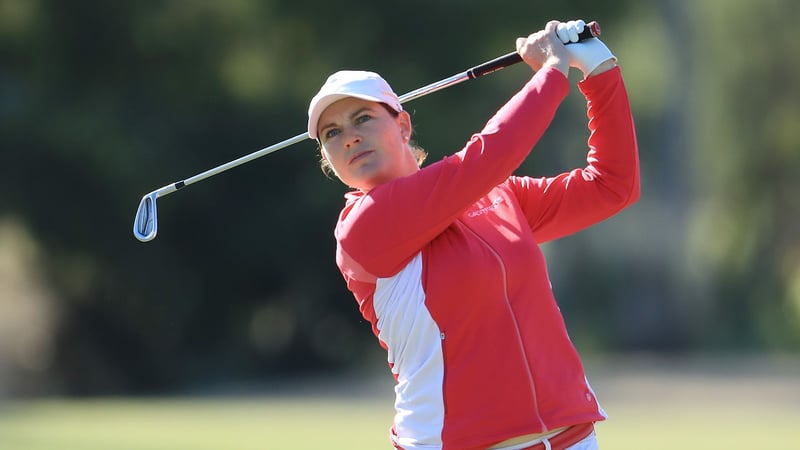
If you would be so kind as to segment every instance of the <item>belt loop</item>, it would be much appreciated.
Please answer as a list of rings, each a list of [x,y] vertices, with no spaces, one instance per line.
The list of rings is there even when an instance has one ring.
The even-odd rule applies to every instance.
[[[541,442],[544,444],[545,448],[545,450],[552,450],[552,448],[549,439],[545,439]]]

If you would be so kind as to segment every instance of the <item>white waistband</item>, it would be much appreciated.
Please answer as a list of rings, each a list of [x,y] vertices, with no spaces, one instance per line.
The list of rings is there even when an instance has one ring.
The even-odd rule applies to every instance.
[[[550,439],[566,430],[561,430],[548,434],[544,435],[534,439],[522,443],[516,444],[510,446],[498,447],[491,449],[494,450],[521,450],[526,448],[543,442],[546,440]],[[544,444],[549,448],[548,443]]]

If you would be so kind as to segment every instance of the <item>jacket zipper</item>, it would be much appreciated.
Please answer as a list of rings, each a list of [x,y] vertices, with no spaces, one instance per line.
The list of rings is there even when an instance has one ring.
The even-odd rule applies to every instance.
[[[480,235],[465,224],[460,219],[456,219],[473,235],[493,254],[499,265],[502,273],[503,283],[503,296],[514,326],[521,354],[524,361],[532,395],[534,404],[534,411],[539,422],[543,429],[546,429],[546,425],[542,420],[538,405],[538,398],[530,363],[527,356],[516,316],[511,306],[508,294],[508,278],[507,271],[502,259],[497,251],[484,239]]]

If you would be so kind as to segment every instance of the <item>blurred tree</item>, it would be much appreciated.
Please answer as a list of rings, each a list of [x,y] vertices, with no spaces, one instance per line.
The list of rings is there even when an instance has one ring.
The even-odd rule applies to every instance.
[[[570,3],[453,1],[388,3],[292,1],[143,1],[137,2],[0,0],[0,134],[0,219],[24,227],[35,248],[53,308],[47,313],[52,354],[31,368],[67,393],[86,394],[176,389],[313,369],[334,369],[352,364],[377,346],[335,267],[332,231],[346,188],[320,174],[313,142],[296,145],[159,201],[160,238],[143,245],[131,237],[132,217],[141,194],[304,131],[307,101],[330,73],[341,68],[365,68],[381,72],[401,94],[512,50],[514,38],[535,31],[551,18],[581,17],[600,21],[625,70],[640,134],[645,195],[639,205],[607,224],[548,246],[554,285],[577,340],[588,349],[682,348],[703,343],[714,324],[712,345],[795,346],[800,288],[794,193],[797,186],[797,93],[791,81],[797,52],[789,30],[775,30],[776,43],[732,41],[722,25],[748,23],[757,16],[766,30],[789,0],[759,7],[755,0],[739,0],[734,7],[678,1],[656,3],[579,1]],[[531,73],[521,66],[409,103],[419,140],[435,160],[457,149]],[[549,132],[522,171],[547,175],[583,163],[586,134],[575,131],[586,106],[574,88]],[[685,240],[688,223],[693,233],[686,247],[674,244]],[[766,87],[781,85],[780,94]]]
[[[707,328],[702,335],[723,346],[765,347],[782,349],[797,348],[800,342],[800,235],[797,231],[800,220],[800,176],[800,89],[795,76],[800,68],[800,42],[786,24],[794,23],[800,16],[795,4],[789,0],[724,2],[718,1],[697,3],[696,25],[698,32],[692,81],[703,95],[694,98],[692,116],[697,145],[693,158],[695,192],[692,227],[688,248],[694,270],[709,283],[710,320],[716,326]]]

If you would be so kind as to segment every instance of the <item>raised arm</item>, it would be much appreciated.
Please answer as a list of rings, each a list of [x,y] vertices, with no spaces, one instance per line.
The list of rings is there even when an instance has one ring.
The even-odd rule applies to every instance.
[[[340,258],[346,259],[352,264],[347,264],[373,276],[387,276],[396,272],[427,243],[449,226],[466,208],[492,188],[506,180],[521,163],[549,125],[558,106],[568,93],[569,85],[565,76],[554,67],[546,67],[540,71],[490,119],[482,131],[474,135],[462,150],[422,169],[414,174],[382,185],[365,194],[354,194],[343,211],[336,229]]]
[[[520,201],[530,226],[539,242],[545,242],[574,233],[607,218],[639,199],[640,187],[638,150],[633,119],[631,113],[627,94],[619,67],[613,66],[580,82],[579,87],[587,100],[590,136],[588,142],[587,167],[547,178],[511,178],[510,183]]]

